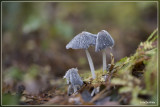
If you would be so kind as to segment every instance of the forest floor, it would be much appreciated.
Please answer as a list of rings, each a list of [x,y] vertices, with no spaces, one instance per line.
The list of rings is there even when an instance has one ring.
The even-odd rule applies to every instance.
[[[12,101],[22,105],[78,105],[149,105],[157,105],[157,67],[158,67],[157,62],[157,30],[155,30],[149,37],[145,42],[141,42],[137,49],[135,53],[129,57],[125,57],[118,61],[119,62],[114,62],[114,57],[111,53],[111,66],[107,72],[103,72],[102,69],[95,71],[97,77],[93,80],[89,71],[86,73],[80,74],[84,83],[78,92],[72,94],[72,95],[68,96],[67,93],[68,86],[65,79],[59,79],[54,83],[56,87],[51,87],[44,91],[43,91],[36,95],[32,94],[28,94],[23,86],[19,87],[18,93],[11,93],[3,94],[3,99],[2,104],[8,104],[7,101],[12,98]],[[99,86],[99,92],[91,96],[92,91]]]

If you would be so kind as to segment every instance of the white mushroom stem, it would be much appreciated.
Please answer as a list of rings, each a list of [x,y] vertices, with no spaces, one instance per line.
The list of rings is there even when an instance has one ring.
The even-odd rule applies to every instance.
[[[106,63],[106,54],[105,50],[102,51],[103,61],[103,73],[105,71],[107,66]]]
[[[85,51],[87,56],[90,67],[92,75],[92,78],[95,79],[96,78],[95,71],[92,59],[90,55],[88,50],[86,49]]]

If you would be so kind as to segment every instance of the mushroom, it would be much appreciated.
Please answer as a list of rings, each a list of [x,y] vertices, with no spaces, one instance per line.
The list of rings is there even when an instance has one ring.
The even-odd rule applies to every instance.
[[[85,50],[88,60],[92,75],[92,78],[95,79],[96,78],[95,71],[92,59],[88,50],[88,49],[91,45],[95,46],[96,42],[96,40],[97,36],[94,34],[88,33],[90,32],[83,31],[83,32],[77,35],[66,45],[66,49],[72,48],[73,49],[85,49]]]
[[[68,95],[71,95],[73,93],[77,92],[77,91],[80,87],[81,86],[83,85],[83,82],[81,78],[78,73],[78,69],[76,68],[72,68],[68,70],[63,78],[66,78],[67,80],[67,84],[69,84],[68,91]]]
[[[105,49],[109,47],[112,49],[112,48],[114,45],[114,41],[110,34],[106,31],[104,30],[100,31],[97,35],[96,44],[95,51],[97,52],[101,50],[104,50],[102,51],[103,59],[103,73],[106,69],[106,54]]]

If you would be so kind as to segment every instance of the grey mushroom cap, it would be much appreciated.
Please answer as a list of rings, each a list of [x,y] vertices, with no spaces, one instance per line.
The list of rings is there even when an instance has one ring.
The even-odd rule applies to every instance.
[[[72,86],[77,85],[78,85],[82,86],[83,84],[83,82],[81,78],[78,73],[78,69],[76,68],[72,68],[68,70],[64,77],[65,78],[67,79],[67,85],[69,81],[69,84],[74,85]]]
[[[96,44],[96,40],[97,36],[94,34],[84,31],[83,32],[77,35],[66,45],[66,49],[72,48],[73,49],[88,49],[91,45],[95,46]]]
[[[70,75],[70,80],[72,85],[78,85],[82,86],[83,84],[83,80],[82,82],[81,78],[78,73],[78,69],[74,68],[72,68],[70,72],[71,72]]]
[[[97,34],[96,45],[95,51],[97,52],[108,47],[113,47],[114,45],[114,41],[110,34],[106,31],[104,30],[101,31]]]

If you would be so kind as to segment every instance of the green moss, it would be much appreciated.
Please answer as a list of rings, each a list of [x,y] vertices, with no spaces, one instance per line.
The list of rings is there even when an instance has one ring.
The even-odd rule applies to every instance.
[[[96,78],[93,80],[92,77],[91,72],[89,72],[81,74],[80,75],[83,80],[84,81],[88,83],[90,83],[94,86],[98,86],[96,85],[101,84],[105,81],[104,80],[102,76],[108,73],[107,72],[107,71],[102,72],[104,71],[101,69],[95,71]]]

